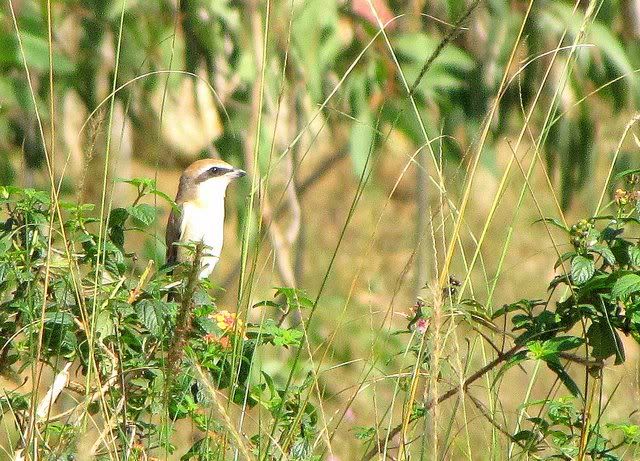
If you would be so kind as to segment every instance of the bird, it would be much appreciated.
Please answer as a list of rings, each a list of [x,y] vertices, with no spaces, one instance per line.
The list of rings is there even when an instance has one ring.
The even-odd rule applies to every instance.
[[[166,228],[166,264],[171,267],[178,263],[188,261],[189,255],[184,247],[179,247],[176,243],[202,242],[204,246],[199,277],[203,279],[208,278],[219,260],[223,244],[225,206],[224,202],[227,188],[231,182],[246,175],[246,172],[219,159],[208,158],[195,161],[185,169],[180,178],[178,189],[175,200],[177,206],[171,209]]]

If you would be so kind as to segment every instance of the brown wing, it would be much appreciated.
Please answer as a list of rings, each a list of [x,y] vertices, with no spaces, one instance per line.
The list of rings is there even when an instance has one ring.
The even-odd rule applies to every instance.
[[[166,263],[169,265],[173,265],[177,263],[177,257],[178,247],[174,243],[180,241],[182,213],[182,206],[178,204],[178,210],[172,208],[169,217],[166,230]]]

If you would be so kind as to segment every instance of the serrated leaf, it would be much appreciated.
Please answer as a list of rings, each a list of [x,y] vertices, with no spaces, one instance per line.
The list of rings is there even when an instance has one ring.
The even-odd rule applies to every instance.
[[[137,204],[137,205],[128,207],[126,209],[134,220],[139,224],[144,226],[148,226],[152,224],[156,217],[156,207],[146,204]]]
[[[528,344],[530,354],[533,358],[548,361],[558,361],[560,352],[574,349],[580,346],[584,341],[583,339],[575,336],[562,336],[543,341],[533,341]]]
[[[116,227],[123,226],[129,215],[129,212],[124,208],[119,207],[111,210],[109,217],[109,227]]]
[[[150,333],[159,336],[163,330],[164,322],[163,312],[165,312],[165,304],[163,301],[152,299],[144,299],[136,304],[135,309],[138,317],[140,321]]]
[[[286,347],[293,346],[299,346],[301,338],[305,335],[302,331],[294,329],[286,329],[277,326],[273,320],[267,320],[262,327],[262,331],[265,337],[265,341],[269,342],[277,346],[282,346]]]
[[[574,336],[557,336],[559,337],[552,338],[544,342],[546,349],[551,350],[555,352],[559,352],[574,349],[578,347],[584,343],[584,340],[582,338]]]
[[[610,248],[606,245],[600,244],[596,244],[588,249],[592,251],[601,255],[606,262],[610,265],[614,265],[616,263],[616,259],[613,253]]]
[[[611,290],[611,294],[616,298],[625,298],[634,293],[640,291],[640,276],[635,274],[626,274],[616,280]]]
[[[283,296],[286,298],[289,308],[299,309],[308,308],[313,308],[314,302],[310,299],[308,294],[303,290],[294,288],[286,287],[276,287],[276,291],[274,297]]]
[[[587,282],[594,275],[595,271],[595,263],[591,258],[585,257],[581,255],[577,255],[572,259],[571,264],[571,278],[574,284],[581,285]]]
[[[129,179],[125,178],[116,178],[116,182],[131,184],[132,185],[139,188],[149,189],[153,189],[156,187],[156,183],[154,179],[148,178],[133,178]]]

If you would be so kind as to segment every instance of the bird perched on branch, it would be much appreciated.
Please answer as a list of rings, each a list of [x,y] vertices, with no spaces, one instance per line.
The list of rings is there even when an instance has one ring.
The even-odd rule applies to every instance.
[[[233,180],[243,177],[246,173],[242,170],[234,167],[219,159],[203,159],[195,162],[185,169],[180,179],[177,195],[175,200],[178,208],[171,211],[166,229],[167,263],[171,265],[188,260],[185,248],[175,245],[176,243],[203,242],[205,246],[201,262],[200,278],[205,278],[210,275],[219,259],[223,245],[224,209],[224,200],[227,187]]]

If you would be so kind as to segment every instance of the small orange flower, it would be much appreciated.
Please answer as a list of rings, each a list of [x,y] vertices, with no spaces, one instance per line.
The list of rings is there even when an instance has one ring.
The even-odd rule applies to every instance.
[[[210,332],[203,337],[203,339],[205,342],[206,343],[214,343],[218,341],[218,337]]]
[[[230,346],[231,345],[230,340],[228,336],[223,336],[219,341],[220,346],[224,349],[228,349]]]
[[[204,336],[203,339],[207,344],[213,344],[220,345],[224,349],[228,349],[230,346],[230,340],[228,336],[224,336],[220,337],[214,334],[210,333]]]

